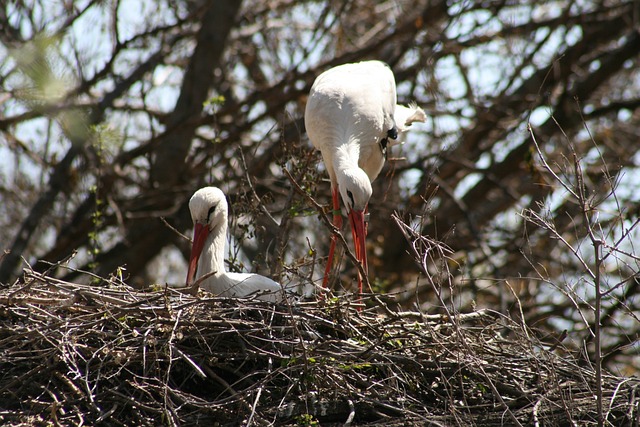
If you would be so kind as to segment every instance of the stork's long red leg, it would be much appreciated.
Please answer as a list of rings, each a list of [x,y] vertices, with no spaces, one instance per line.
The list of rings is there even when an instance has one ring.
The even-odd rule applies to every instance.
[[[323,290],[328,290],[328,285],[331,274],[332,267],[336,244],[337,238],[335,234],[332,234],[331,239],[328,257],[325,269],[325,273],[323,281]],[[342,227],[343,219],[341,214],[340,207],[339,192],[337,186],[332,188],[333,217],[333,224],[339,231]]]

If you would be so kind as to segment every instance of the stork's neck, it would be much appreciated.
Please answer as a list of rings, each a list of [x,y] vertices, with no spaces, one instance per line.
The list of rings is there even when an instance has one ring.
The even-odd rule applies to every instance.
[[[360,144],[353,138],[338,146],[333,155],[333,167],[335,171],[339,171],[354,168],[359,168],[358,164],[360,153]]]
[[[211,272],[216,272],[213,277],[218,277],[225,274],[224,257],[224,253],[227,228],[226,217],[222,224],[218,225],[211,230],[203,248],[198,265],[198,277],[201,277]]]

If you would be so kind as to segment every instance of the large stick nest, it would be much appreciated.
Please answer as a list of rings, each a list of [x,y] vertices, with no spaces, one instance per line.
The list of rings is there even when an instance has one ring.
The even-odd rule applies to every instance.
[[[141,293],[114,279],[90,286],[65,282],[27,270],[23,281],[0,290],[0,423],[7,425],[266,425],[371,424],[398,425],[596,425],[596,379],[592,366],[542,345],[525,326],[489,310],[445,316],[393,311],[380,299],[371,295],[367,308],[359,313],[347,299],[278,305],[252,300],[212,298],[202,292],[196,297],[169,289]],[[638,380],[605,375],[602,386],[604,414],[609,425],[638,425]]]

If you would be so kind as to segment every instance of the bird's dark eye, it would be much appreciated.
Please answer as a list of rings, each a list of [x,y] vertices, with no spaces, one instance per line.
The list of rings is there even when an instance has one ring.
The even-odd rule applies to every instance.
[[[388,130],[387,133],[387,137],[392,138],[390,139],[396,140],[398,136],[398,131],[396,126],[394,126],[394,127]]]
[[[347,194],[351,202],[351,207],[355,206],[354,198],[353,193],[349,190],[347,190]]]
[[[208,211],[207,218],[207,222],[209,222],[211,214],[216,211],[217,205],[218,204],[211,206]]]

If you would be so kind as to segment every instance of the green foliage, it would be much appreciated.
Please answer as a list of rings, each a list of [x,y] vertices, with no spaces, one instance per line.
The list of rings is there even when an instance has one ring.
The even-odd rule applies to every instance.
[[[47,35],[39,34],[29,41],[23,44],[17,49],[10,50],[10,54],[17,66],[19,78],[18,89],[14,91],[15,96],[26,104],[33,110],[55,118],[66,136],[73,143],[85,142],[88,138],[89,134],[87,125],[89,121],[87,111],[81,108],[74,107],[61,109],[57,106],[70,102],[69,89],[74,87],[76,78],[68,72],[71,68],[65,64],[64,54],[59,50],[63,40],[61,35]]]
[[[310,414],[302,414],[297,417],[296,418],[296,425],[302,427],[309,427],[318,426],[320,425],[318,421]]]
[[[219,95],[208,99],[203,102],[204,112],[209,113],[207,114],[214,115],[217,111],[217,110],[223,106],[226,100],[223,95]],[[213,142],[217,143],[222,141],[219,138],[215,138]]]
[[[386,279],[382,279],[378,277],[374,277],[372,281],[370,277],[370,282],[371,288],[374,293],[385,293],[385,290],[390,288],[392,286],[392,282],[390,280]]]
[[[22,77],[21,88],[18,92],[19,97],[33,106],[44,105],[61,101],[66,97],[68,89],[72,86],[62,73],[58,73],[54,70],[57,63],[61,62],[59,48],[62,36],[50,36],[38,35],[28,42],[23,44],[18,48],[10,51],[11,56],[15,61]]]
[[[91,137],[90,142],[99,154],[99,160],[101,165],[117,152],[117,149],[123,144],[123,136],[121,132],[117,130],[111,125],[107,123],[101,123],[90,127]]]
[[[163,290],[165,287],[164,285],[156,283],[149,285],[149,289],[154,292],[158,292]]]
[[[98,196],[98,187],[94,185],[89,188],[89,191],[95,199],[95,208],[91,215],[92,229],[88,234],[89,240],[88,253],[91,260],[88,265],[88,268],[93,271],[98,268],[97,258],[101,252],[101,247],[99,241],[100,231],[104,222],[102,207],[104,203]]]
[[[342,364],[338,365],[339,368],[343,370],[362,370],[374,367],[371,363],[365,362],[363,363],[356,363]]]
[[[126,268],[122,266],[118,266],[120,267],[117,267],[113,274],[111,276],[112,281],[114,279],[120,283],[124,283],[125,281],[125,276]]]
[[[392,347],[398,349],[404,348],[404,344],[402,340],[398,338],[394,338],[394,335],[388,334],[390,333],[384,332],[383,336],[388,344]]]
[[[305,201],[300,200],[293,203],[289,209],[289,217],[301,217],[312,216],[317,215],[317,211],[313,208],[306,205]]]
[[[206,100],[203,104],[206,108],[207,107],[223,106],[226,100],[224,96],[223,95],[220,95],[213,97]]]

